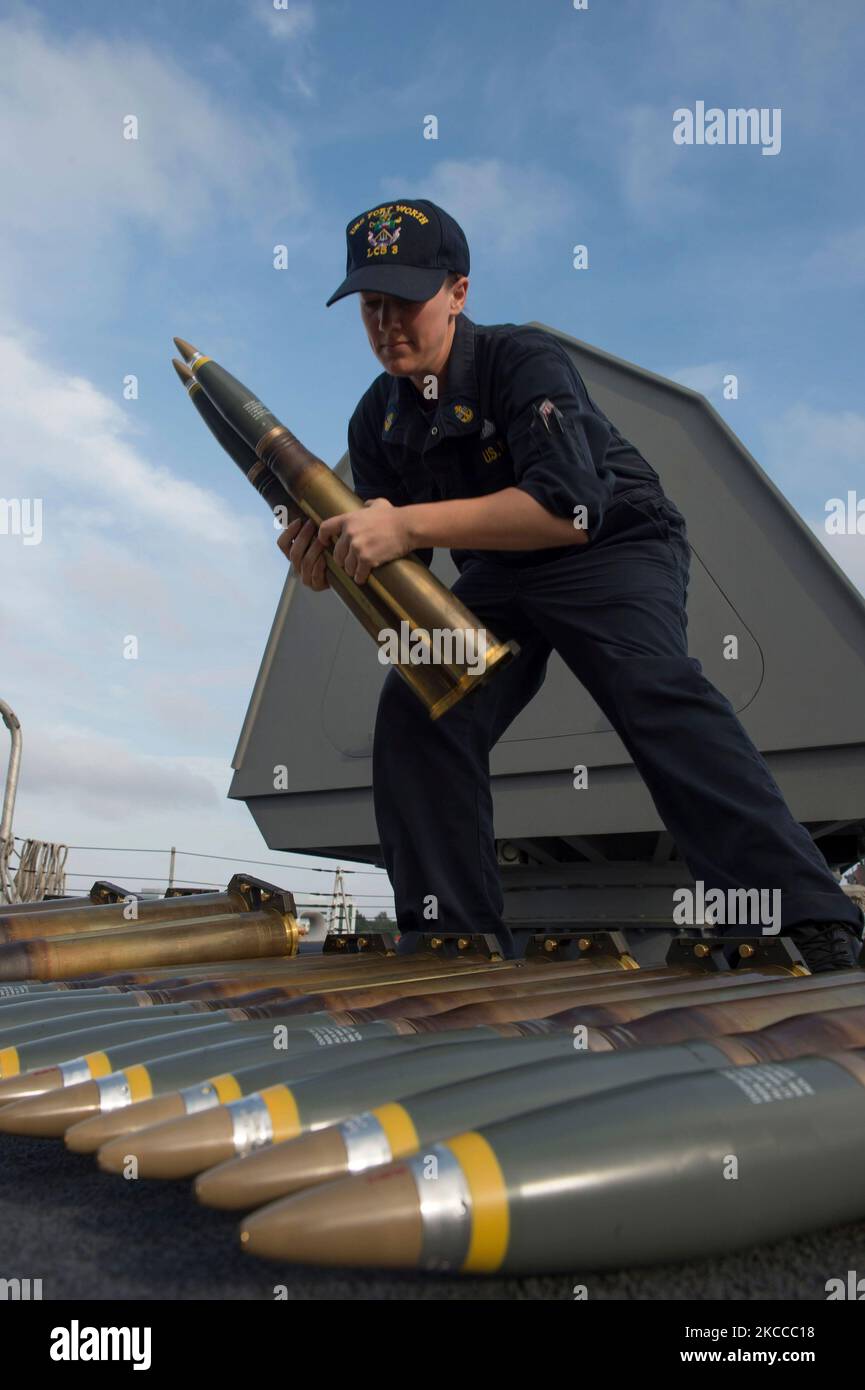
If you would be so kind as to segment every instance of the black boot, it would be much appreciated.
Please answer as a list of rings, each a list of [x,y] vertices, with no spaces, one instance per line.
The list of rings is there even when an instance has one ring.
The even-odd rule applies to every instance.
[[[813,974],[856,968],[860,941],[853,928],[843,923],[820,922],[803,924],[789,930],[786,934],[800,952],[809,970]]]

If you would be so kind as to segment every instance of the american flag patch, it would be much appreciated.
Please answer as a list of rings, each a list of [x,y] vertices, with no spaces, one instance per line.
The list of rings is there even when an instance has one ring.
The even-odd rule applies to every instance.
[[[563,430],[563,417],[561,412],[549,398],[545,398],[540,404],[535,406],[537,413],[543,422],[548,432],[551,432],[551,422],[555,420],[560,430]]]

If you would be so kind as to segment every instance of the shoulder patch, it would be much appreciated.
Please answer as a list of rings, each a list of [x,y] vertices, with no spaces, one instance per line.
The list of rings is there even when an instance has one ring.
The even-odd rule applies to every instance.
[[[548,432],[551,432],[551,423],[554,422],[560,431],[564,431],[564,418],[561,411],[557,408],[551,399],[545,398],[539,405],[535,404],[535,409]]]

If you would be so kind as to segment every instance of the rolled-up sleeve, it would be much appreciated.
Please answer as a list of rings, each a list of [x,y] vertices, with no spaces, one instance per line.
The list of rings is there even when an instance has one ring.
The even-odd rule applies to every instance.
[[[591,540],[599,529],[614,489],[614,473],[603,464],[612,438],[609,426],[593,409],[581,377],[564,352],[555,343],[512,344],[513,351],[501,372],[501,425],[505,430],[518,488],[528,493],[551,513],[572,519],[584,516],[575,509],[585,507],[586,532]]]

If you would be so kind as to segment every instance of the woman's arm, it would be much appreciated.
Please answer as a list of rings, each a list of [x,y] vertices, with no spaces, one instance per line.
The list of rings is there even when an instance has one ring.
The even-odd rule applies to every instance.
[[[334,558],[357,583],[364,583],[373,567],[403,556],[417,548],[441,546],[450,548],[526,550],[584,544],[588,536],[565,517],[555,516],[521,489],[511,487],[476,498],[447,500],[394,507],[384,498],[370,499],[362,509],[326,519],[318,529],[318,543],[325,546],[335,541]]]
[[[507,487],[497,492],[478,497],[412,504],[401,509],[413,548],[432,546],[466,549],[525,550],[584,544],[587,539],[585,530],[576,528],[573,521],[550,512],[526,492],[516,487]]]

